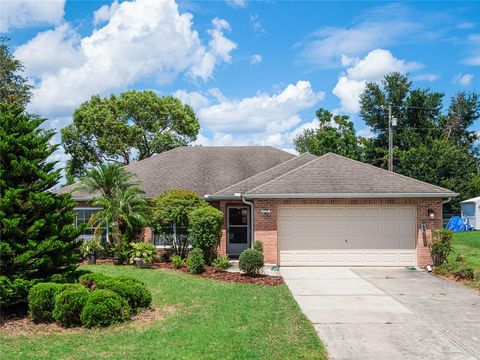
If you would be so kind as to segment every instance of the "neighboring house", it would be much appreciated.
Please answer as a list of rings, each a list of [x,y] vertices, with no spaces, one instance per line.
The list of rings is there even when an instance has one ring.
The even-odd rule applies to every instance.
[[[466,223],[470,225],[478,231],[480,228],[480,197],[476,197],[466,200],[465,200],[460,203],[461,209],[461,216],[465,221]]]
[[[427,244],[432,231],[442,227],[442,202],[459,194],[448,190],[331,153],[319,157],[308,154],[298,156],[270,147],[181,147],[126,166],[127,170],[137,175],[148,198],[152,198],[168,189],[181,188],[195,191],[224,213],[225,217],[219,253],[235,257],[251,245],[253,239],[263,241],[265,261],[272,264],[287,265],[422,266],[432,263]],[[73,192],[73,196],[79,203],[79,210],[87,204],[92,195]],[[72,191],[76,184],[60,189],[61,192]],[[145,231],[146,240],[151,240],[151,231]]]

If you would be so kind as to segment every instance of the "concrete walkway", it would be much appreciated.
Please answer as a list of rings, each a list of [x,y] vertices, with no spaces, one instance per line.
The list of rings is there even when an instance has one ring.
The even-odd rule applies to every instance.
[[[327,347],[330,359],[389,359],[447,359],[451,360],[480,359],[480,298],[479,294],[461,285],[439,279],[427,273],[399,268],[353,268],[305,267],[301,268],[287,267],[280,270],[288,286],[302,310],[312,322],[319,336]]]

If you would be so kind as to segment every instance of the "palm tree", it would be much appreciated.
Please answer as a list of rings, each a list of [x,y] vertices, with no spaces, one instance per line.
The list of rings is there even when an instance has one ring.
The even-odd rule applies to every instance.
[[[99,194],[99,195],[92,200],[91,204],[102,209],[90,218],[89,222],[89,226],[95,226],[94,235],[97,239],[105,227],[108,235],[107,241],[112,244],[110,235],[116,235],[117,238],[124,237],[128,238],[137,233],[139,229],[145,225],[147,221],[148,203],[142,196],[143,192],[139,187],[140,182],[133,179],[134,175],[128,172],[122,167],[116,164],[101,164],[88,171],[86,175],[81,178],[79,190]]]
[[[114,190],[111,196],[102,195],[93,200],[93,205],[101,208],[101,210],[93,215],[89,220],[90,226],[95,226],[94,236],[98,237],[103,228],[107,228],[109,232],[120,237],[125,235],[134,234],[141,228],[147,224],[147,220],[149,207],[147,200],[142,197],[141,193],[137,187],[127,187]]]
[[[108,164],[101,164],[89,170],[86,175],[80,178],[80,185],[76,191],[85,191],[89,193],[94,193],[98,192],[101,196],[112,197],[114,192],[118,189],[133,187],[138,186],[140,182],[133,180],[134,175],[125,170],[124,168],[117,164],[106,163]]]

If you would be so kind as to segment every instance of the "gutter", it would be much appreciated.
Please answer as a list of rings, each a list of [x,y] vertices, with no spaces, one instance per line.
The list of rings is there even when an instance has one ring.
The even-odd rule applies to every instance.
[[[233,195],[217,195],[213,194],[213,195],[208,194],[204,195],[205,200],[209,201],[222,200],[241,200],[242,196],[240,193],[236,193]]]
[[[250,206],[251,215],[250,218],[250,228],[251,233],[250,240],[250,246],[251,248],[254,241],[254,205],[252,202],[248,201],[240,194],[242,202],[245,204]]]
[[[244,197],[248,199],[299,199],[320,198],[324,199],[341,198],[426,198],[424,197],[433,198],[449,198],[458,196],[460,194],[451,192],[449,193],[303,193],[281,194],[244,194]]]

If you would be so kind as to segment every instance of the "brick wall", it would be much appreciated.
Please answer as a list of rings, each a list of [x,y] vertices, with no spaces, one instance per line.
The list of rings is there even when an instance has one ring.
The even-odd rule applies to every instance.
[[[277,233],[277,212],[278,206],[287,205],[391,205],[412,205],[416,207],[416,212],[417,216],[416,227],[418,231],[417,244],[417,265],[422,268],[431,263],[431,257],[428,248],[428,243],[431,239],[431,232],[442,227],[442,199],[434,198],[406,198],[402,199],[299,199],[255,200],[254,205],[255,209],[254,213],[255,221],[254,227],[255,235],[255,240],[261,240],[264,244],[265,263],[279,263],[279,255]],[[433,209],[435,213],[435,219],[429,218],[428,213],[429,208]],[[424,222],[427,226],[427,231],[425,235],[421,232],[421,226]],[[263,208],[271,210],[269,214],[261,214]]]

